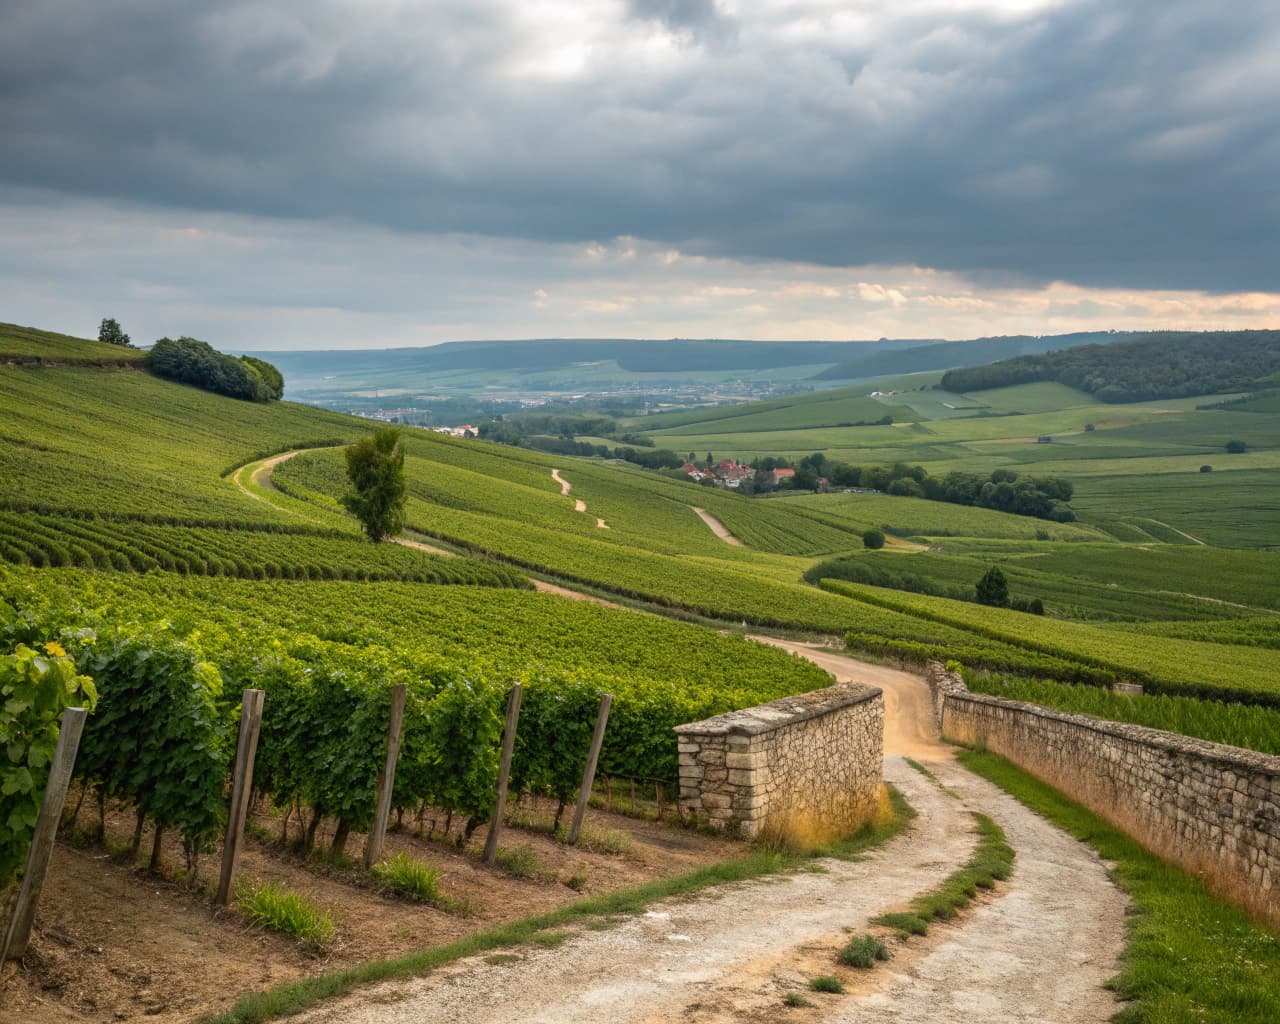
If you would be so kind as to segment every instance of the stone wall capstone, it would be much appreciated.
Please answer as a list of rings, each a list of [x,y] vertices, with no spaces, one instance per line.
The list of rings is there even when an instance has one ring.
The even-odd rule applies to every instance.
[[[835,686],[675,727],[679,745],[680,798],[683,809],[715,826],[745,837],[767,834],[802,842],[820,842],[853,831],[877,811],[883,779],[884,704],[881,689],[844,682]]]
[[[927,672],[943,738],[998,753],[1070,796],[1165,859],[1202,878],[1211,889],[1275,927],[1280,925],[1280,758],[1140,726],[1060,712],[1035,705],[969,692],[961,678],[932,661]]]

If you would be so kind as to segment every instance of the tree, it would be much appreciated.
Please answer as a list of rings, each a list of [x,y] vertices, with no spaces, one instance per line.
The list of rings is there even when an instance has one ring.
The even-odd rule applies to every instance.
[[[863,544],[865,548],[875,550],[883,548],[885,543],[885,535],[880,529],[872,528],[865,531],[862,535]]]
[[[1237,454],[1245,452],[1247,447],[1245,441],[1234,439],[1228,441],[1225,446],[1227,453]]]
[[[98,340],[104,343],[127,347],[131,347],[131,340],[129,335],[123,332],[118,322],[112,318],[105,318],[101,321]]]
[[[382,428],[345,449],[347,473],[353,489],[342,498],[343,505],[360,520],[369,539],[376,542],[395,535],[403,528],[406,493],[403,449],[400,443],[400,431],[390,428]]]
[[[995,607],[1008,607],[1010,603],[1007,581],[1002,571],[996,566],[992,566],[981,578],[976,587],[976,598],[978,603]]]

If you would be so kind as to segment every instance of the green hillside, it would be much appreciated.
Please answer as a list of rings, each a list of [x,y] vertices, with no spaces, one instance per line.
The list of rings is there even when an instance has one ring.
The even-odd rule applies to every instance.
[[[1197,409],[1194,399],[1113,408],[1055,386],[1034,385],[995,397],[1018,414],[924,420],[867,429],[795,425],[829,418],[825,405],[869,396],[828,396],[707,421],[790,426],[740,433],[762,448],[778,437],[795,438],[798,452],[813,452],[830,432],[858,431],[869,444],[840,450],[861,462],[921,461],[934,475],[1014,466],[1076,480],[1081,523],[1058,524],[982,509],[880,494],[795,495],[758,499],[683,482],[631,466],[557,456],[412,430],[404,432],[411,535],[475,559],[365,542],[337,500],[346,488],[341,445],[369,432],[368,422],[285,402],[262,406],[236,402],[124,370],[16,365],[0,367],[0,557],[14,565],[9,580],[52,580],[69,601],[92,578],[98,599],[189,616],[223,603],[274,629],[287,618],[249,602],[257,586],[306,586],[290,630],[359,644],[363,626],[336,628],[331,617],[357,586],[420,588],[424,608],[450,583],[506,608],[560,608],[564,601],[521,591],[527,571],[675,615],[738,625],[842,635],[863,650],[915,658],[928,653],[1009,671],[1093,682],[1135,676],[1168,693],[1221,694],[1279,703],[1253,624],[1280,608],[1278,577],[1265,557],[1201,544],[1260,544],[1278,515],[1266,475],[1279,453],[1265,446],[1266,413]],[[977,605],[903,596],[904,580],[917,578],[934,594],[965,592],[992,563],[1006,566],[1016,598],[1042,600],[1050,622],[1010,611],[995,617]],[[556,613],[627,621],[617,653],[600,657],[601,628],[581,626],[581,658],[606,675],[636,656],[630,645],[652,643],[643,617],[597,608]],[[807,583],[806,570],[841,555],[889,574],[883,586]],[[686,652],[671,654],[671,677],[720,688],[692,656],[704,631],[688,629]],[[1240,431],[1254,449],[1202,475],[1198,463]],[[680,435],[680,446],[733,455],[728,435]],[[812,676],[783,660],[768,691],[812,684]],[[875,526],[891,535],[886,552],[863,552],[862,533]],[[176,597],[178,576],[204,577],[199,602]],[[501,644],[495,620],[475,633],[475,651]],[[716,537],[694,508],[718,519],[740,545]],[[268,471],[254,460],[295,449],[303,452]],[[1158,660],[1137,639],[1148,626],[1161,640]]]
[[[107,366],[124,365],[140,365],[147,355],[143,350],[82,339],[12,324],[0,323],[0,362],[25,364],[32,363],[54,363],[62,365]]]

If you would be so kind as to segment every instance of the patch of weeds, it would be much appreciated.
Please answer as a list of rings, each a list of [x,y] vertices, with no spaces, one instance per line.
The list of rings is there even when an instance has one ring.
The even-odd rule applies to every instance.
[[[874,966],[876,961],[886,961],[891,957],[888,949],[880,939],[867,933],[850,939],[837,955],[838,962],[847,966],[866,969]]]
[[[547,948],[555,948],[572,936],[572,932],[560,930],[561,931],[539,931],[529,937],[528,943],[537,946]]]
[[[525,844],[512,848],[499,847],[495,857],[497,865],[514,876],[524,878],[531,878],[538,877],[543,873],[541,863],[535,850],[530,845]]]
[[[601,931],[606,930],[613,926],[613,921],[606,919],[596,919],[588,922],[585,926],[586,930],[593,931]]]
[[[814,1006],[812,1002],[799,992],[788,992],[783,999],[783,1004],[788,1007],[797,1008]]]
[[[621,830],[596,828],[589,826],[584,826],[579,836],[578,846],[589,851],[619,855],[633,852],[635,842],[629,834]],[[568,843],[569,828],[561,826],[554,834],[558,842]]]
[[[909,912],[894,912],[881,915],[873,919],[870,923],[891,928],[897,931],[903,937],[911,935],[926,935],[928,931],[928,923],[926,919],[915,913]]]
[[[813,991],[818,992],[839,994],[845,991],[843,983],[837,978],[833,976],[828,975],[815,977],[809,981],[809,988]]]
[[[422,861],[415,859],[402,851],[372,867],[372,872],[387,888],[406,899],[437,905],[443,898],[439,884],[441,872]]]
[[[810,862],[803,865],[801,870],[807,873],[824,874],[830,873],[830,869],[818,862]]]
[[[302,942],[318,949],[326,947],[333,940],[335,929],[330,915],[315,903],[296,893],[290,892],[272,883],[257,884],[243,878],[236,889],[237,906],[250,920],[269,929],[293,936]]]
[[[568,877],[564,883],[567,887],[577,892],[581,892],[585,890],[588,884],[588,879],[585,873],[578,872]]]
[[[496,966],[507,965],[521,961],[523,958],[515,954],[499,953],[484,957],[484,963]]]

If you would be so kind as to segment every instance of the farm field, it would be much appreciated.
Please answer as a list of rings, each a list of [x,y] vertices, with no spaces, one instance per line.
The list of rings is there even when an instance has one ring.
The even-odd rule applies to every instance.
[[[14,365],[0,368],[0,644],[59,644],[96,678],[103,713],[88,731],[80,780],[112,794],[103,813],[112,843],[127,848],[136,808],[170,868],[190,872],[216,835],[240,689],[262,687],[277,717],[265,723],[255,782],[264,802],[249,860],[263,877],[282,877],[365,920],[386,916],[370,940],[393,952],[467,930],[437,907],[425,932],[411,927],[400,903],[372,910],[340,868],[346,837],[363,833],[386,735],[388,686],[407,684],[406,739],[393,802],[405,822],[450,835],[449,853],[405,828],[395,846],[447,869],[446,890],[473,899],[491,921],[484,871],[452,842],[474,849],[492,800],[505,692],[517,680],[526,691],[512,778],[537,826],[511,840],[534,847],[544,874],[495,891],[530,908],[559,906],[579,884],[591,892],[656,876],[661,854],[593,853],[581,862],[546,833],[574,790],[600,694],[616,697],[600,761],[602,798],[625,804],[634,779],[649,813],[677,783],[673,725],[828,684],[814,663],[743,638],[746,629],[843,639],[852,651],[916,664],[927,656],[957,661],[1027,698],[1272,752],[1280,699],[1270,657],[1280,642],[1280,552],[1267,550],[1274,490],[1268,413],[1197,411],[1194,400],[1136,408],[1089,405],[1053,384],[988,396],[1022,414],[962,418],[982,397],[962,400],[935,419],[864,428],[794,426],[829,419],[846,398],[813,396],[802,415],[778,407],[719,420],[770,428],[744,437],[803,436],[805,455],[830,431],[894,439],[849,457],[863,463],[908,450],[937,472],[1004,465],[1073,480],[1081,522],[1055,523],[976,508],[877,494],[785,495],[756,500],[635,468],[405,430],[408,527],[445,553],[367,542],[339,501],[347,486],[342,446],[370,431],[369,422],[288,403],[254,406],[159,381],[134,368]],[[186,761],[112,763],[106,733],[132,717],[169,728]],[[1044,617],[937,595],[969,592],[992,564],[1004,569],[1013,598],[1043,600]],[[1200,474],[1195,423],[1158,433],[1182,416],[1246,438],[1252,450]],[[273,981],[313,972],[292,946],[262,937]],[[654,615],[533,592],[530,574],[587,591]],[[193,923],[206,911],[180,878],[163,891],[170,914]],[[272,838],[282,833],[338,863],[337,874],[306,866]],[[835,560],[898,579],[882,587],[821,574]],[[1008,434],[1039,422],[1079,429],[1045,446]],[[1129,705],[1100,687],[1119,679],[1143,682],[1150,696]],[[724,851],[691,836],[684,864],[706,863]],[[176,804],[158,783],[182,770],[195,780]],[[885,551],[865,550],[861,534],[874,526],[891,534]],[[68,908],[76,923],[70,947],[98,933]],[[371,947],[355,942],[334,963],[367,959]],[[694,508],[716,519],[740,545],[718,537]],[[631,841],[646,852],[662,845],[642,828]],[[922,409],[946,393],[909,392]],[[909,593],[904,578],[916,577],[935,593]],[[137,998],[136,978],[115,989]],[[98,820],[90,799],[80,824]],[[47,969],[76,972],[66,958]]]

